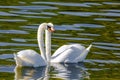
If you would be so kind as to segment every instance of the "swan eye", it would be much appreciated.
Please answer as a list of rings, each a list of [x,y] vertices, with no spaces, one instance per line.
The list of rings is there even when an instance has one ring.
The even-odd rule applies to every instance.
[[[47,29],[51,29],[52,28],[48,25],[47,24]]]

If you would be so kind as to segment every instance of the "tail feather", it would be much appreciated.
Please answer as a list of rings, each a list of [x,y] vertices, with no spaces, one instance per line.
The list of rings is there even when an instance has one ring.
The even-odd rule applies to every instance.
[[[87,56],[89,51],[90,51],[90,49],[92,46],[92,44],[90,44],[89,47],[84,50],[80,55],[81,56],[78,56],[75,60],[79,62],[81,62],[85,60],[86,56]]]
[[[14,53],[14,59],[16,59],[17,58],[17,54]]]
[[[89,51],[91,49],[92,45],[91,43],[88,48],[85,49]]]
[[[18,55],[14,53],[14,58],[17,66],[21,66],[22,64],[21,59],[17,56]]]

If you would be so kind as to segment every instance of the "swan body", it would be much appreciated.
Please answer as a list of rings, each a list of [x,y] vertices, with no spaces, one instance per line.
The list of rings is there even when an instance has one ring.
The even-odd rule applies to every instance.
[[[86,50],[85,47],[79,44],[72,44],[70,45],[64,45],[57,49],[53,55],[52,54],[51,62],[58,63],[77,63],[83,61],[86,57],[92,45],[90,45]]]
[[[76,44],[64,45],[57,49],[53,55],[51,57],[51,32],[52,32],[56,31],[54,29],[54,27],[52,23],[42,23],[38,28],[37,36],[38,44],[39,50],[40,48],[41,55],[36,52],[37,51],[32,50],[28,49],[30,50],[24,50],[20,51],[16,54],[14,54],[14,58],[16,62],[16,65],[19,66],[29,66],[34,67],[45,66],[51,62],[52,63],[77,63],[83,61],[86,57],[92,45],[91,45],[87,48],[86,48],[83,46],[79,44]],[[45,44],[44,43],[43,36],[44,38],[43,34],[45,33]],[[45,46],[45,49],[44,47]]]
[[[38,53],[33,50],[31,50],[27,49],[29,50],[24,50],[20,51],[16,54],[14,54],[14,57],[16,61],[17,66],[29,66],[33,67],[46,66],[47,65],[45,61]]]

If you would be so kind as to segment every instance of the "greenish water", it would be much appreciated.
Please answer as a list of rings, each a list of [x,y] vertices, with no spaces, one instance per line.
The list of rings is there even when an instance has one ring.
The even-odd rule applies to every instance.
[[[120,7],[120,1],[118,0],[77,0],[68,0],[70,1],[64,0],[65,1],[57,0],[53,0],[49,1],[49,0],[44,1],[34,0],[0,0],[0,80],[20,80],[18,79],[28,80],[32,79],[33,80],[37,80],[35,79],[42,80],[44,79],[49,80],[74,80],[72,79],[81,80],[88,80],[86,79],[95,80],[119,80],[120,78],[120,10],[119,5]],[[74,64],[54,64],[50,67],[49,71],[47,67],[33,68],[15,68],[15,62],[13,58],[13,53],[15,53],[21,50],[28,49],[32,49],[38,52],[40,52],[39,51],[36,37],[38,25],[44,22],[50,22],[54,23],[56,31],[56,32],[52,34],[52,51],[53,53],[56,49],[65,44],[75,43],[79,43],[85,46],[86,48],[90,43],[91,45],[92,42],[93,46],[87,57],[87,58],[84,63]]]

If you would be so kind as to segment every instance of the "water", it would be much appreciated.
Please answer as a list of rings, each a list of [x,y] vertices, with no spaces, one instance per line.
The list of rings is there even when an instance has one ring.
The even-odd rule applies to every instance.
[[[120,11],[119,7],[120,5],[120,1],[105,0],[95,1],[97,0],[89,1],[69,1],[69,2],[65,0],[60,2],[61,1],[37,1],[31,0],[29,1],[16,0],[12,1],[0,1],[0,80],[12,80],[16,79],[33,80],[37,79],[39,80],[43,79],[60,80],[82,80],[87,79],[96,80],[115,80],[120,79],[120,44]],[[53,64],[49,67],[31,68],[16,68],[15,66],[15,62],[13,58],[13,53],[15,53],[21,50],[28,49],[32,49],[38,52],[39,52],[39,50],[37,44],[36,33],[37,35],[37,29],[40,23],[42,23],[43,22],[53,22],[55,26],[56,32],[52,34],[52,52],[53,52],[59,47],[65,44],[78,43],[80,43],[86,47],[90,44],[91,44],[92,42],[93,46],[84,63],[74,64]]]

